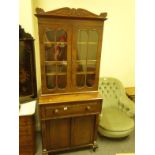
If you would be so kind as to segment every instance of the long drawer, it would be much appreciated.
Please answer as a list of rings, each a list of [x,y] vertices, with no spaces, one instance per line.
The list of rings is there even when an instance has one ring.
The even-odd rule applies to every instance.
[[[62,105],[55,105],[51,104],[45,105],[42,107],[41,108],[41,119],[55,118],[62,117],[72,116],[83,115],[91,114],[96,113],[100,113],[101,109],[102,106],[100,102],[80,102],[78,103],[71,103],[73,104],[66,103]]]

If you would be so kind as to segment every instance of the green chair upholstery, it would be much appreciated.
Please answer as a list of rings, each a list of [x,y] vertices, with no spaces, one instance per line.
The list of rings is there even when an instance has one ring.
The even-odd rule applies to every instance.
[[[134,127],[134,115],[135,113],[134,102],[130,100],[127,96],[125,92],[125,90],[122,84],[118,79],[110,77],[101,77],[99,81],[99,91],[103,98],[102,112],[101,112],[98,130],[99,133],[104,136],[114,138],[119,138],[127,136],[133,131]]]

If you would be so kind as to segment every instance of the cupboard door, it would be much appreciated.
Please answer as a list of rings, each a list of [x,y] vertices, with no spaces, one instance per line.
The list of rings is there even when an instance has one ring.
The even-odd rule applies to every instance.
[[[76,34],[74,41],[74,48],[75,50],[73,54],[73,67],[74,65],[72,77],[73,79],[73,84],[75,89],[80,91],[89,90],[97,90],[98,80],[99,72],[101,46],[100,48],[101,40],[102,39],[100,33],[102,33],[102,31],[98,28],[88,27],[80,26],[75,29],[75,36]]]
[[[45,93],[65,92],[69,90],[70,88],[70,77],[71,71],[70,73],[71,53],[71,40],[70,36],[71,36],[70,28],[60,25],[55,25],[55,27],[52,23],[52,26],[43,26],[40,30],[40,40],[41,54],[41,63],[42,75],[41,73],[42,81],[42,92]]]
[[[77,146],[81,145],[92,144],[93,142],[95,122],[95,115],[92,115],[88,116],[76,117],[72,119],[72,129],[71,134],[72,132],[71,145],[73,146]]]
[[[65,118],[63,119],[54,119],[46,121],[46,131],[45,129],[46,135],[46,146],[47,150],[65,148],[70,146],[70,118]]]

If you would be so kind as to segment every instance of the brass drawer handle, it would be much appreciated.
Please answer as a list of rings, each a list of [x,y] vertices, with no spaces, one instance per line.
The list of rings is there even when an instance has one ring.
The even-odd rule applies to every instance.
[[[87,105],[86,110],[90,110],[91,108],[92,107],[88,106]]]
[[[64,110],[67,110],[69,108],[66,106],[65,105]]]
[[[54,112],[56,114],[60,111],[57,109],[55,109]]]

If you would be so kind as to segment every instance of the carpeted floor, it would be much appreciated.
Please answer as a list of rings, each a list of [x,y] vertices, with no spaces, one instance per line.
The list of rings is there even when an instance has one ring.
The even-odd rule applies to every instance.
[[[119,139],[110,139],[103,137],[102,138],[99,134],[97,140],[98,147],[99,146],[97,150],[96,148],[96,152],[93,152],[92,149],[85,149],[77,151],[73,151],[64,153],[60,153],[57,155],[116,155],[116,153],[134,153],[135,151],[135,133],[134,131],[131,135],[125,138]],[[41,138],[40,133],[37,133],[37,151],[35,155],[42,155],[41,151],[42,149],[41,142]]]

